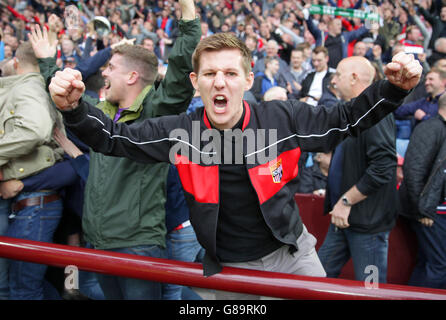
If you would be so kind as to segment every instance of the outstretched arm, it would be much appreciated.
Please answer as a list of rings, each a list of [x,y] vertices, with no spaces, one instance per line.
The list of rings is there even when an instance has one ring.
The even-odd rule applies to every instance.
[[[147,163],[175,161],[175,155],[170,159],[171,144],[179,141],[174,137],[170,138],[171,131],[178,128],[185,128],[187,123],[188,115],[148,118],[141,122],[131,124],[123,123],[115,123],[98,108],[93,107],[86,102],[80,100],[85,87],[81,79],[81,75],[79,71],[68,68],[62,71],[57,72],[49,87],[50,94],[57,108],[63,112],[66,127],[82,141],[90,146],[94,151],[109,155],[126,157],[135,161]]]
[[[158,87],[154,94],[150,99],[146,99],[144,108],[153,108],[154,116],[159,116],[173,114],[177,114],[186,111],[194,94],[194,90],[190,81],[189,75],[192,71],[192,54],[201,37],[201,27],[199,19],[195,19],[195,9],[194,0],[179,0],[181,6],[182,14],[182,18],[179,25],[180,33],[169,55],[167,72],[163,80]]]

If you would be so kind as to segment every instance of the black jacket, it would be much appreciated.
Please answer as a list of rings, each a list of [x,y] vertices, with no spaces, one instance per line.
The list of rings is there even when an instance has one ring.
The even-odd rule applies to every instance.
[[[299,183],[297,193],[313,193],[313,191],[321,189],[326,189],[327,181],[327,177],[320,171],[319,163],[315,162],[311,167],[306,167],[300,172],[299,177]]]
[[[348,135],[357,135],[393,111],[401,102],[407,92],[392,85],[385,80],[372,85],[354,100],[330,108],[320,107],[311,107],[296,100],[263,102],[259,104],[244,104],[243,132],[248,138],[239,139],[242,154],[252,187],[258,197],[261,213],[267,225],[276,239],[290,247],[290,253],[298,250],[296,241],[304,229],[294,197],[297,185],[298,162],[301,151],[324,152],[331,150]],[[211,275],[221,271],[221,266],[217,257],[216,234],[220,207],[219,196],[220,153],[224,144],[219,138],[220,132],[211,129],[211,125],[204,109],[200,108],[193,113],[147,119],[143,122],[131,124],[115,123],[99,110],[83,102],[73,111],[63,113],[67,127],[86,143],[96,151],[109,155],[125,157],[141,162],[175,162],[183,187],[190,210],[190,219],[200,243],[207,251],[203,262],[205,275]]]
[[[435,214],[432,210],[426,209],[421,212],[419,210],[419,201],[422,194],[430,193],[429,199],[424,199],[423,208],[436,207],[439,203],[441,196],[437,197],[432,193],[435,188],[427,185],[430,178],[444,162],[446,155],[446,121],[440,114],[434,117],[422,122],[416,126],[411,136],[410,141],[405,156],[403,168],[404,177],[399,192],[401,208],[400,209],[400,214],[413,219],[419,219],[425,217],[435,219]],[[441,187],[441,182],[436,182],[435,184]],[[433,196],[438,200],[431,200]],[[437,190],[434,192],[441,192],[441,190]]]
[[[306,76],[301,85],[302,87],[297,98],[302,98],[308,96],[311,85],[314,79],[315,75],[316,72],[311,72]],[[326,91],[328,90],[328,86],[329,86],[332,73],[329,69],[323,79],[322,88],[322,94]]]
[[[355,185],[362,194],[367,195],[366,199],[352,206],[348,221],[352,231],[364,233],[374,233],[392,230],[394,225],[397,209],[396,171],[397,161],[396,153],[395,122],[393,115],[389,115],[373,127],[363,132],[357,137],[348,137],[344,142],[344,156],[341,189],[341,195]],[[325,197],[325,213],[330,212],[335,203],[330,204],[329,197]],[[331,187],[327,186],[328,195]]]

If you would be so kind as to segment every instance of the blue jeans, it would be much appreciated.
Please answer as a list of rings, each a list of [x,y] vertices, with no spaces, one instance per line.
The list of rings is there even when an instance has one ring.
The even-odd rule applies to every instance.
[[[98,280],[98,274],[91,272],[87,271],[79,270],[79,291],[86,296],[91,299],[96,300],[104,300],[105,298],[104,294]],[[86,243],[85,248],[93,249],[93,247],[90,243]]]
[[[169,259],[180,261],[191,262],[195,261],[202,248],[198,242],[194,230],[192,226],[187,226],[187,227],[169,232],[166,238],[167,250]],[[163,299],[168,300],[181,300],[183,290],[188,291],[188,288],[175,284],[165,284],[163,290]],[[190,292],[186,292],[185,295],[191,297]]]
[[[140,279],[119,277],[117,276],[102,274],[97,274],[99,283],[106,299],[109,300],[160,300],[162,297],[162,283]],[[156,245],[143,245],[134,247],[111,249],[106,251],[110,251],[128,254],[132,254],[142,256],[158,258],[167,258],[166,250]]]
[[[8,271],[8,260],[4,258],[0,258],[0,300],[7,300],[9,296]],[[8,219],[10,212],[11,199],[6,200],[0,197],[0,235],[5,235],[7,231],[8,227]]]
[[[26,207],[21,211],[12,213],[16,216],[11,217],[9,226],[7,232],[7,236],[17,238],[36,241],[48,242],[52,242],[54,233],[59,223],[62,216],[63,206],[61,199],[49,203]],[[43,290],[43,286],[45,274],[47,266],[43,264],[38,264],[15,260],[10,260],[9,276],[10,292],[10,299],[19,300],[25,299],[28,300],[44,299]],[[15,201],[19,201],[23,199],[37,197],[52,194],[52,192],[22,192],[16,197]]]
[[[418,255],[416,265],[409,280],[408,285],[435,288],[446,289],[446,215],[437,215],[434,223],[432,227],[427,227],[416,221],[412,221],[412,227],[416,233],[418,244]]]
[[[342,269],[351,256],[353,263],[354,271],[356,280],[363,281],[370,275],[366,269],[367,266],[376,266],[379,273],[379,283],[386,283],[387,279],[388,238],[390,231],[370,234],[354,232],[348,228],[335,230],[334,224],[330,224],[329,230],[323,243],[318,252],[319,257],[328,277],[334,278],[338,277]]]

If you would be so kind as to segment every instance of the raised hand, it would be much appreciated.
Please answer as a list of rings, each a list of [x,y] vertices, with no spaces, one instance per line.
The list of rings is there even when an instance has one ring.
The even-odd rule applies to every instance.
[[[116,43],[111,45],[111,49],[113,49],[121,45],[134,45],[134,43],[136,39],[136,38],[129,39],[123,38],[123,39]]]
[[[77,70],[66,68],[62,71],[58,71],[52,79],[49,86],[49,90],[51,97],[58,109],[64,111],[68,111],[73,109],[77,107],[80,99],[82,95],[85,90],[85,86],[82,81],[82,77],[81,73]]]
[[[401,52],[393,56],[392,62],[388,63],[384,70],[384,72],[388,80],[394,85],[406,90],[410,90],[416,86],[420,80],[422,73],[422,68],[418,60],[414,59],[414,55]]]
[[[28,36],[35,54],[37,58],[45,58],[54,57],[56,53],[57,49],[57,39],[51,43],[50,42],[46,28],[43,28],[43,33],[40,26],[36,24],[31,26],[31,31]]]
[[[196,16],[196,14],[194,0],[179,0],[180,8],[181,6],[182,15],[182,19],[185,20],[194,20]]]

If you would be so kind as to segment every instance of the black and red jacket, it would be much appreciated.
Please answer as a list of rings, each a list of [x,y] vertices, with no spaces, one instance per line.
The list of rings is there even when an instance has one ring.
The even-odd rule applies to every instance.
[[[408,92],[400,89],[385,80],[372,85],[354,100],[340,104],[336,107],[313,107],[296,100],[263,102],[259,104],[244,103],[243,131],[254,143],[248,143],[248,139],[241,139],[242,150],[251,184],[256,192],[264,219],[274,236],[281,242],[290,246],[290,252],[298,250],[296,242],[303,228],[294,196],[297,187],[298,161],[302,151],[325,152],[331,150],[348,135],[356,136],[396,109]],[[220,145],[210,137],[221,133],[210,130],[211,125],[203,108],[198,109],[194,113],[148,119],[135,124],[115,123],[98,109],[89,105],[85,102],[81,102],[79,107],[72,111],[63,113],[67,127],[94,150],[109,155],[127,157],[136,161],[149,163],[175,161],[190,209],[190,219],[200,243],[206,250],[204,262],[204,272],[206,276],[219,272],[221,268],[216,252],[216,234],[219,210],[219,164]],[[264,159],[269,151],[274,156],[267,161]]]

